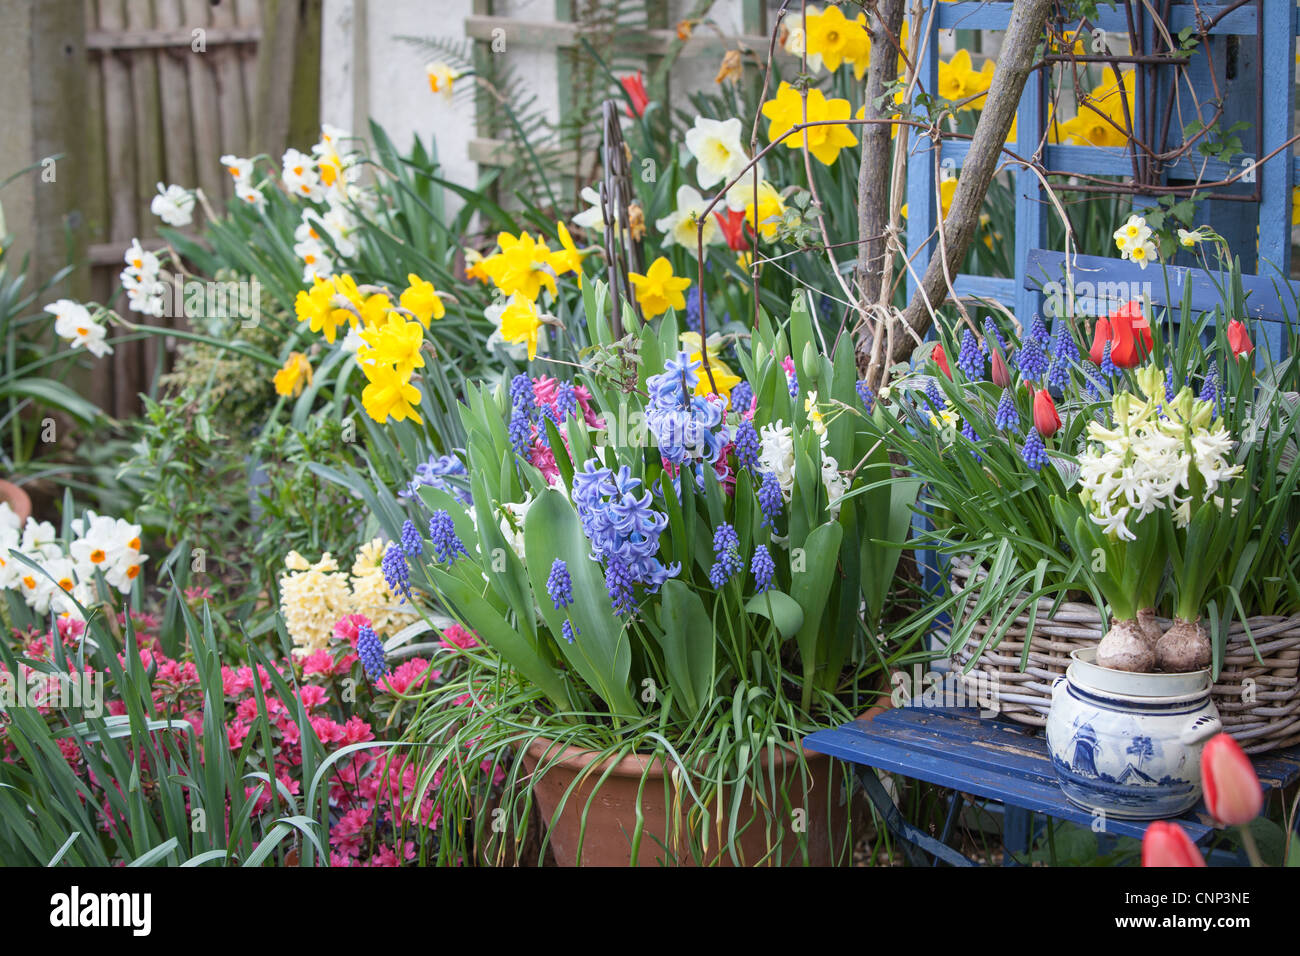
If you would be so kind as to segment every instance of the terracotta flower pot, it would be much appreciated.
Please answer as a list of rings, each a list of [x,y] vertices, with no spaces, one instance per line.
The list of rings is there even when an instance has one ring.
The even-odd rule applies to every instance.
[[[21,522],[25,523],[32,511],[32,504],[29,496],[21,487],[6,480],[0,480],[0,500],[8,503]]]
[[[574,747],[563,748],[549,739],[537,738],[522,755],[546,827],[562,802],[564,807],[548,833],[558,866],[576,866],[580,837],[583,866],[630,866],[633,834],[636,830],[638,791],[644,824],[635,865],[698,865],[690,846],[702,842],[687,829],[687,813],[693,810],[698,829],[699,810],[682,781],[664,781],[675,765],[645,755],[631,755],[615,762],[610,757],[596,765],[597,754]],[[824,866],[848,862],[850,809],[841,792],[841,771],[828,756],[804,750],[808,775],[801,773],[795,751],[789,746],[777,751],[776,793],[761,793],[761,804],[749,787],[738,811],[736,849],[744,865],[772,864],[778,856],[783,865],[803,865],[797,825],[806,831],[809,865]],[[718,838],[718,802],[708,805],[708,847],[702,862],[712,865],[735,865],[725,845],[730,824],[731,787],[723,787],[721,840]],[[668,803],[672,802],[676,825],[670,828]],[[773,808],[770,821],[763,804]],[[769,828],[774,850],[769,853]],[[765,753],[763,777],[768,777]]]

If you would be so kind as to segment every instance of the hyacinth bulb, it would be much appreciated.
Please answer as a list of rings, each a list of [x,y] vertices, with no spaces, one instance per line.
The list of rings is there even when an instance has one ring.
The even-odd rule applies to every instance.
[[[1156,657],[1155,650],[1149,644],[1138,620],[1125,620],[1116,620],[1098,645],[1096,663],[1100,666],[1118,670],[1140,673],[1152,672]]]
[[[1157,643],[1165,632],[1157,622],[1155,609],[1149,607],[1138,610],[1137,621],[1149,646],[1154,650]]]
[[[1168,672],[1189,672],[1203,669],[1209,666],[1211,659],[1211,648],[1207,632],[1198,619],[1194,621],[1178,619],[1158,641],[1155,649],[1158,664],[1161,670]]]

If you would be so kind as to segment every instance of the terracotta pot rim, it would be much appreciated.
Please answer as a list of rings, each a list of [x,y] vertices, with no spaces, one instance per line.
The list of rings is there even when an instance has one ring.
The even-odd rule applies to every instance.
[[[4,479],[0,479],[0,499],[8,503],[20,520],[24,521],[32,515],[32,505],[30,497],[26,491],[18,485]]]
[[[557,740],[543,736],[536,736],[525,748],[526,753],[538,766],[547,759],[547,770],[559,767],[581,772],[593,764],[600,752],[578,745],[568,745],[559,750]],[[654,775],[665,776],[666,768],[675,764],[661,756],[639,753],[633,753],[617,759],[610,777],[642,777],[647,769],[653,768]],[[796,752],[796,743],[786,740],[776,748],[782,767],[788,766]],[[828,755],[799,746],[805,759],[828,758]],[[615,758],[611,755],[604,758],[592,773],[604,773]],[[870,719],[876,715],[878,705],[859,715],[858,720]],[[766,762],[770,750],[764,746],[760,758]]]

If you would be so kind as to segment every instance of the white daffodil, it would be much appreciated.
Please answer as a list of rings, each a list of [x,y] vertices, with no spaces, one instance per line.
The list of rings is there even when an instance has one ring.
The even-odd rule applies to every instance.
[[[105,328],[96,321],[85,306],[68,299],[60,299],[54,303],[46,306],[44,311],[52,313],[55,317],[55,333],[70,343],[73,348],[84,347],[98,358],[112,352],[112,348],[107,344]]]
[[[314,202],[323,201],[325,193],[314,159],[295,149],[289,148],[282,156],[282,179],[286,189],[291,195]]]
[[[234,181],[237,190],[240,185],[247,187],[251,186],[251,181],[254,165],[252,159],[242,158],[229,153],[220,157],[221,164]]]
[[[709,204],[695,188],[688,185],[681,185],[677,191],[676,198],[676,208],[673,213],[656,221],[656,228],[665,235],[664,245],[669,246],[675,243],[689,250],[695,249],[697,242],[697,231],[699,219]],[[706,245],[719,240],[721,236],[716,220],[710,215],[703,227],[703,240]]]
[[[1112,234],[1119,252],[1123,253],[1137,245],[1145,245],[1151,237],[1151,230],[1142,216],[1134,214]]]
[[[741,173],[749,159],[741,143],[741,120],[734,117],[724,121],[714,120],[699,116],[685,135],[685,145],[697,161],[697,179],[701,187],[707,189],[720,182],[728,182]]]
[[[590,232],[601,232],[605,228],[602,214],[599,194],[594,187],[589,186],[583,188],[580,193],[581,199],[589,204],[589,208],[570,219],[572,223]]]
[[[266,201],[266,196],[258,189],[245,184],[237,184],[235,188],[235,194],[237,199],[254,207],[259,213],[265,211]]]
[[[194,193],[176,184],[168,185],[159,182],[157,186],[159,194],[152,198],[150,209],[152,213],[160,218],[167,224],[174,227],[182,227],[191,224],[195,198]]]

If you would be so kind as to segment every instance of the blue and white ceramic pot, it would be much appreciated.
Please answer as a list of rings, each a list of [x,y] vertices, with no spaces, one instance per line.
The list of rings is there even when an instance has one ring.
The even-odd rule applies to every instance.
[[[1207,670],[1184,673],[1129,673],[1095,665],[1096,648],[1074,650],[1068,672],[1055,682],[1046,730],[1049,752],[1063,792],[1072,803],[1119,818],[1154,819],[1179,815],[1194,806],[1201,796],[1200,757],[1204,743],[1223,728],[1211,696],[1211,679]]]

